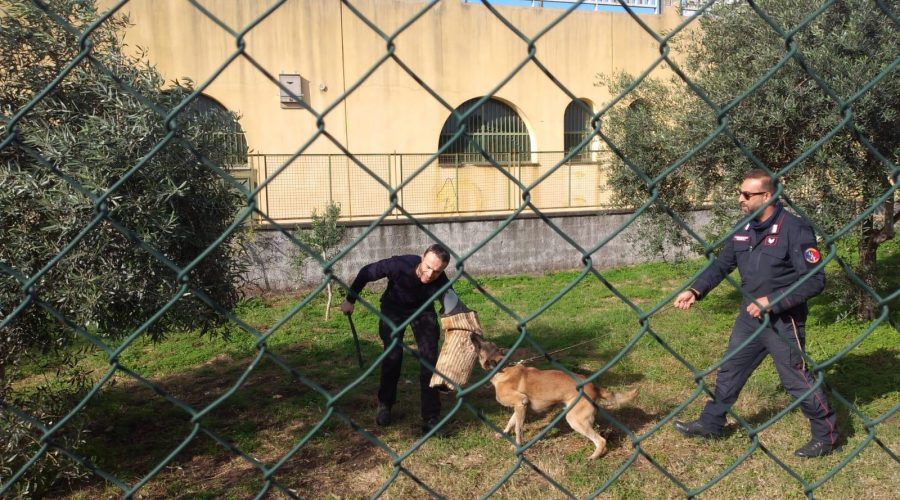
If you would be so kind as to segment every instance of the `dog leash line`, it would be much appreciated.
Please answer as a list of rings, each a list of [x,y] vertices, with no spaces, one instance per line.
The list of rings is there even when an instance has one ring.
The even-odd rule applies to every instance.
[[[573,345],[552,351],[545,354],[532,357],[517,361],[513,364],[522,364],[527,363],[534,360],[550,356],[557,353],[585,344],[600,338],[600,336],[596,336],[596,337],[577,343]],[[654,314],[659,314],[669,309],[670,308],[674,307],[674,304],[669,304],[658,311]],[[702,311],[698,306],[698,310],[706,317],[705,311]]]
[[[548,357],[554,354],[582,345],[600,338],[599,336],[593,338],[577,343],[573,345],[552,351],[545,354],[517,361],[517,362],[513,364],[523,364],[534,360],[539,358]]]

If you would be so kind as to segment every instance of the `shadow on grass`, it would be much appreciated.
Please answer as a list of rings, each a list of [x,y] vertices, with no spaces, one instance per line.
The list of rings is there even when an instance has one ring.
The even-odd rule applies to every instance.
[[[276,354],[297,370],[310,384],[295,378],[268,358],[264,358],[249,374],[240,386],[199,420],[203,428],[219,436],[224,443],[258,458],[268,467],[313,428],[321,424],[324,433],[347,424],[335,417],[325,418],[328,399],[356,381],[362,374],[351,339],[344,348],[334,349],[305,344],[281,350]],[[127,379],[118,381],[107,388],[87,408],[90,434],[85,451],[101,469],[131,484],[148,473],[189,437],[193,428],[191,412],[168,401],[155,391]],[[233,359],[223,355],[177,375],[154,378],[152,383],[199,413],[230,392],[252,363],[252,358]],[[226,463],[236,456],[207,434],[201,432],[175,458],[169,467],[184,468],[208,465],[212,470],[195,472],[198,483],[206,476],[217,485],[223,481],[219,467],[234,468]],[[374,378],[366,377],[334,404],[337,409],[355,420],[367,415],[367,408],[373,406],[378,369]],[[380,342],[363,341],[363,348],[369,365],[380,350]],[[253,469],[248,460],[241,469]],[[268,449],[271,456],[263,456]]]
[[[834,390],[856,407],[856,409],[871,418],[875,418],[879,416],[866,411],[865,407],[871,403],[897,391],[900,386],[900,349],[880,348],[869,353],[863,354],[850,353],[835,364],[826,381],[829,387],[826,391]],[[831,398],[838,415],[839,425],[847,437],[852,436],[856,433],[849,424],[851,418],[858,418],[845,405]]]
[[[833,371],[827,375],[825,392],[829,399],[829,403],[836,413],[842,443],[856,434],[855,426],[851,425],[851,420],[858,417],[844,404],[832,396],[832,391],[837,391],[842,397],[850,402],[860,411],[866,415],[865,406],[897,390],[900,385],[900,350],[882,348],[867,354],[848,354],[836,364]],[[750,425],[757,426],[769,420],[781,411],[784,407],[770,406],[744,418]],[[725,430],[726,436],[739,432],[739,426],[730,423]],[[882,373],[883,377],[873,377],[872,373]],[[866,414],[870,419],[880,415]]]
[[[888,393],[897,391],[900,386],[900,349],[880,348],[869,353],[863,354],[849,353],[835,363],[827,377],[827,383],[844,397],[858,406],[862,406],[882,397]]]
[[[381,342],[368,333],[360,337],[366,367],[359,369],[350,332],[342,342],[325,347],[312,341],[277,349],[275,353],[302,376],[297,378],[266,357],[248,374],[253,357],[237,359],[222,355],[176,375],[157,377],[151,380],[161,391],[182,402],[188,409],[169,402],[159,392],[122,377],[99,394],[85,410],[90,420],[89,435],[84,452],[100,469],[132,485],[162,463],[179,446],[188,443],[141,491],[154,497],[188,493],[186,483],[199,492],[227,492],[242,487],[251,492],[263,486],[262,473],[249,459],[239,457],[235,449],[271,468],[302,440],[307,440],[275,476],[287,477],[291,488],[305,488],[312,480],[304,471],[329,471],[336,467],[367,467],[372,469],[389,464],[391,457],[380,447],[409,446],[395,441],[412,442],[418,438],[418,362],[405,351],[397,408],[400,425],[387,430],[374,426],[379,369],[376,365],[367,376],[362,376],[382,351]],[[596,343],[582,346],[558,361],[565,366],[585,359],[598,368],[619,351],[612,349],[600,349]],[[491,414],[491,419],[508,411],[495,402],[492,385],[487,381],[465,400]],[[638,374],[619,374],[615,367],[599,380],[603,386],[630,384],[644,378]],[[632,409],[614,411],[629,428],[638,428],[654,417]],[[378,439],[387,438],[392,445],[370,441],[337,415],[329,413],[329,399],[342,392],[332,408]],[[579,329],[562,329],[554,339],[563,344],[588,335]],[[479,420],[469,412],[460,411],[449,424],[452,429]],[[209,409],[198,420],[204,430],[220,438],[221,443],[202,430],[192,439],[195,414]],[[96,490],[105,486],[97,475],[80,487]],[[454,393],[442,395],[445,413],[456,402]],[[609,436],[613,444],[626,436],[614,428]],[[485,376],[477,367],[470,380],[478,381]]]
[[[662,412],[650,414],[635,406],[629,406],[617,409],[603,409],[614,419],[634,433],[639,429],[645,428],[648,424],[655,423],[662,419],[666,414]],[[600,414],[596,412],[594,426],[607,441],[607,452],[622,447],[630,447],[628,435],[611,422],[606,421]],[[559,407],[537,417],[530,412],[526,417],[526,427],[529,431],[528,435],[532,436],[539,430],[536,424],[541,422],[545,425],[552,421],[563,407]],[[577,434],[563,418],[556,426],[560,436]],[[588,438],[584,438],[586,443]]]

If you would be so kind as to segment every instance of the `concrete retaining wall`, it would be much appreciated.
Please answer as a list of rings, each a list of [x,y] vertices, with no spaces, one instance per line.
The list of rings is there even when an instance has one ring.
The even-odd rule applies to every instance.
[[[470,275],[520,275],[582,268],[582,254],[540,218],[522,218],[513,221],[464,262],[464,268]],[[248,248],[251,264],[248,277],[253,287],[267,291],[282,291],[308,287],[312,284],[321,282],[323,275],[318,265],[308,264],[300,273],[290,264],[297,251],[286,237],[278,231],[260,230]],[[373,261],[400,254],[420,254],[434,241],[414,224],[385,224],[375,229],[354,247],[335,267],[336,274],[347,283],[352,281],[360,267]],[[549,219],[565,234],[584,249],[589,249],[618,230],[631,214],[591,214],[559,216]],[[502,224],[502,220],[438,222],[423,225],[460,257],[470,252]],[[628,227],[591,256],[597,270],[649,261],[627,237],[635,229]],[[695,212],[690,223],[695,228],[708,222],[708,212]],[[345,241],[349,244],[365,231],[366,227],[350,227]],[[452,277],[456,272],[456,262],[452,260],[447,273]]]

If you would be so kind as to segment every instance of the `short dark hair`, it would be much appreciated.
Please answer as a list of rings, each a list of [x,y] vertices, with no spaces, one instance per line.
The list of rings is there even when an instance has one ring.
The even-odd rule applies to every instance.
[[[744,176],[744,180],[754,179],[758,179],[762,181],[760,188],[769,193],[774,193],[774,183],[770,174],[761,168],[755,168],[748,171]]]
[[[442,263],[449,263],[450,258],[450,254],[446,248],[439,244],[433,244],[425,250],[424,254],[432,253],[440,259]]]

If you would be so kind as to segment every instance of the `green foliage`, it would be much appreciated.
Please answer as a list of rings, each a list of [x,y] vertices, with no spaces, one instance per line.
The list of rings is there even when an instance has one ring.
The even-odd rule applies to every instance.
[[[667,166],[676,162],[685,153],[683,139],[685,132],[682,127],[693,124],[684,118],[686,95],[677,93],[670,99],[661,97],[673,92],[664,82],[649,79],[630,93],[625,101],[609,110],[603,129],[621,154],[611,166],[608,182],[613,189],[613,202],[624,207],[637,207],[644,203],[650,195],[638,172],[642,172],[650,178],[660,175]],[[637,223],[638,230],[632,241],[641,252],[650,255],[662,255],[669,242],[680,248],[691,243],[667,214],[663,207],[669,207],[684,217],[695,205],[694,200],[705,199],[705,186],[695,180],[698,171],[689,163],[672,172],[662,180],[659,186],[660,203],[651,204]],[[632,80],[631,76],[620,72],[604,82],[615,95],[626,91]],[[704,179],[709,180],[713,176],[708,175]]]
[[[244,202],[239,190],[227,184],[210,166],[223,164],[233,151],[219,141],[214,131],[239,128],[235,114],[214,110],[200,112],[187,99],[193,90],[191,81],[166,82],[141,54],[129,55],[120,38],[129,21],[116,15],[99,24],[81,44],[80,35],[99,17],[93,0],[60,0],[40,9],[30,1],[12,0],[0,5],[0,141],[8,141],[0,151],[0,318],[10,321],[3,329],[4,348],[0,354],[0,401],[16,404],[41,420],[57,412],[45,399],[12,397],[8,392],[17,362],[29,353],[56,349],[73,341],[75,325],[111,344],[138,328],[177,294],[182,283],[188,283],[228,309],[238,301],[237,285],[243,270],[236,243],[237,233],[230,235],[180,280],[177,272],[139,245],[134,236],[179,268],[192,263],[226,231]],[[181,298],[146,331],[153,339],[172,331],[206,327],[222,319],[193,293]],[[83,390],[90,380],[68,386],[73,394]],[[22,285],[40,272],[41,276],[25,291]],[[19,423],[4,422],[3,431],[20,427]],[[67,29],[51,17],[51,13],[71,25]],[[169,113],[181,106],[181,111],[168,120]],[[90,51],[78,61],[83,46]],[[56,85],[50,85],[59,75],[65,75]]]
[[[732,227],[739,215],[734,191],[744,172],[759,165],[750,160],[740,146],[773,171],[783,170],[837,128],[836,134],[780,178],[789,200],[829,234],[849,225],[891,187],[891,176],[900,155],[900,80],[890,71],[845,109],[838,100],[846,102],[888,67],[900,52],[900,30],[875,2],[837,1],[798,31],[789,44],[748,3],[720,3],[698,19],[699,29],[688,30],[673,42],[685,75],[721,109],[731,106],[721,117],[679,77],[664,81],[649,79],[639,84],[605,116],[604,130],[623,155],[615,160],[610,181],[620,203],[637,207],[649,197],[648,190],[634,168],[653,178],[680,160],[685,162],[658,184],[661,202],[683,217],[699,200],[711,204],[713,219],[707,236],[719,236]],[[894,196],[877,213],[854,225],[863,254],[894,236],[893,226],[897,219]],[[768,0],[757,4],[785,32],[796,28],[821,5],[807,0]],[[660,241],[682,242],[683,235],[657,205],[639,222],[652,250],[661,248]],[[630,89],[634,77],[623,74],[601,77],[598,84],[608,87],[614,96]],[[797,47],[797,58],[791,58],[749,95],[744,95],[787,55],[786,46]],[[864,142],[871,143],[891,165],[883,163]],[[900,12],[900,1],[883,2],[893,12]],[[847,115],[853,118],[845,128],[839,125]],[[713,134],[722,123],[728,126],[720,135]],[[829,89],[825,91],[813,74]]]
[[[86,353],[84,349],[56,350],[51,355],[42,357],[38,364],[33,356],[26,360],[37,364],[47,372],[40,373],[35,387],[19,394],[10,394],[8,403],[18,407],[27,407],[31,417],[42,422],[54,424],[64,418],[90,383],[90,370],[80,363]],[[78,450],[86,443],[84,429],[89,418],[85,413],[78,413],[69,420],[64,428],[53,437],[52,442],[56,447],[50,448],[41,460],[35,463],[15,485],[13,490],[21,497],[38,497],[54,486],[71,483],[89,477],[89,471],[75,466],[59,448]],[[0,454],[4,458],[0,465],[0,478],[7,479],[34,455],[38,447],[35,437],[41,435],[43,430],[37,428],[30,422],[0,412]]]
[[[311,227],[307,229],[298,229],[295,233],[295,237],[310,249],[316,252],[319,258],[325,261],[329,260],[336,255],[346,234],[346,226],[339,224],[341,210],[340,205],[330,201],[321,214],[313,209]],[[301,273],[310,256],[299,248],[293,261],[294,268]],[[333,293],[332,282],[327,283],[327,300],[325,308],[325,316],[326,320],[330,318],[330,309]]]
[[[340,205],[331,201],[320,214],[314,208],[311,219],[311,227],[297,230],[294,236],[305,245],[319,254],[321,260],[329,260],[337,253],[346,234],[346,226],[339,224],[341,209]],[[304,252],[299,251],[295,261],[297,265],[302,266],[310,256]]]

